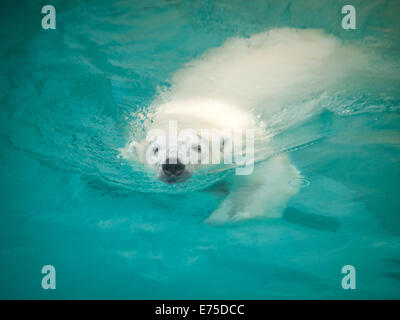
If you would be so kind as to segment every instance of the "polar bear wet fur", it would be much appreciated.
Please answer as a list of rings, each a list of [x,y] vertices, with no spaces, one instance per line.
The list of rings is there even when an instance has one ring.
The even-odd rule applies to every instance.
[[[300,172],[291,162],[287,153],[278,153],[272,142],[273,136],[304,121],[321,110],[320,97],[339,82],[355,66],[349,62],[355,60],[360,67],[365,60],[364,55],[352,47],[344,45],[337,39],[319,30],[300,30],[284,28],[274,29],[246,38],[233,38],[226,41],[222,46],[209,50],[183,67],[172,76],[170,88],[159,93],[150,107],[154,114],[146,129],[149,134],[141,141],[131,140],[122,151],[124,157],[135,161],[139,161],[155,170],[158,178],[165,183],[184,183],[202,166],[214,166],[214,163],[198,163],[205,153],[215,159],[225,160],[226,145],[233,146],[231,132],[249,133],[251,139],[244,139],[239,148],[233,151],[233,159],[240,154],[241,163],[225,163],[225,168],[239,167],[247,169],[245,173],[233,175],[227,183],[232,190],[206,221],[216,224],[256,217],[280,217],[291,197],[298,192],[298,187],[287,182],[300,177]],[[208,143],[210,137],[203,133],[211,132],[217,148]],[[169,139],[172,134],[178,138]],[[185,157],[189,151],[190,157]]]

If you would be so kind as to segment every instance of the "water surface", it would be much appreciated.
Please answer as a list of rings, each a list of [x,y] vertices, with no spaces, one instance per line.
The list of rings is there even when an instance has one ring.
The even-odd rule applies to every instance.
[[[1,180],[0,257],[0,298],[115,298],[142,299],[172,298],[202,299],[333,298],[348,299],[400,297],[400,168],[399,164],[400,124],[399,50],[400,42],[399,3],[395,1],[352,1],[357,10],[357,30],[342,30],[341,23],[343,1],[84,1],[52,1],[57,11],[57,30],[41,30],[42,1],[3,1],[0,7],[0,53],[2,62],[0,69],[0,176]],[[246,36],[272,27],[320,28],[346,41],[367,45],[392,67],[372,80],[355,79],[334,96],[327,96],[327,110],[277,137],[276,141],[292,141],[288,153],[305,178],[294,182],[302,187],[280,219],[249,221],[233,225],[214,227],[202,223],[223,199],[224,195],[179,187],[173,192],[145,173],[139,165],[130,165],[120,157],[118,149],[124,146],[129,136],[128,127],[138,110],[146,109],[160,86],[168,86],[169,76],[208,49],[221,45],[229,37]],[[47,264],[54,265],[57,271],[57,290],[46,291],[41,288],[41,267]],[[341,267],[352,264],[357,269],[357,290],[342,290]]]

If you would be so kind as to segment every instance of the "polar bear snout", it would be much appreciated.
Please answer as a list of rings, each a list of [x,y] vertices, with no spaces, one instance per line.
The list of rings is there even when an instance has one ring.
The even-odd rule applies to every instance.
[[[182,182],[188,179],[191,175],[191,173],[186,169],[186,165],[182,163],[179,159],[175,159],[167,158],[165,162],[161,165],[161,171],[159,175],[159,179],[164,182],[167,183],[171,183],[169,184],[175,183]]]
[[[185,168],[185,165],[183,164],[178,160],[171,160],[168,158],[164,164],[162,166],[163,173],[167,176],[171,177],[172,176],[177,177],[181,176],[184,172]]]

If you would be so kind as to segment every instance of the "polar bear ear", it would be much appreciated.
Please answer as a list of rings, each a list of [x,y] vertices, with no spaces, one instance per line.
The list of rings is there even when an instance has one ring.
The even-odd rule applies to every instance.
[[[127,148],[126,152],[129,157],[135,157],[135,158],[139,156],[141,148],[142,148],[140,144],[134,140],[130,142]]]

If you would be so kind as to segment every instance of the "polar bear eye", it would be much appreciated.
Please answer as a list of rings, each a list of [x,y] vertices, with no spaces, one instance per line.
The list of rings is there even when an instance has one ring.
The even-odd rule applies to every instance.
[[[159,148],[157,147],[156,146],[153,150],[154,155],[157,155],[159,151]]]
[[[201,153],[202,150],[201,145],[196,145],[192,147],[193,149],[200,153]]]

